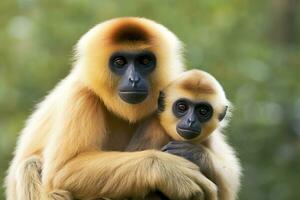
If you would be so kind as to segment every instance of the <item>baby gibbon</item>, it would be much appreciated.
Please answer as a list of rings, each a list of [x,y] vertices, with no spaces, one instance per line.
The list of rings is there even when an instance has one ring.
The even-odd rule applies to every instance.
[[[158,102],[158,113],[149,118],[144,124],[139,127],[127,148],[128,151],[139,151],[147,149],[160,149],[165,152],[186,158],[199,166],[201,172],[218,186],[218,195],[220,200],[234,200],[239,189],[241,169],[238,159],[233,150],[225,140],[221,131],[228,122],[228,116],[231,104],[227,99],[223,89],[219,82],[212,76],[204,71],[196,70],[191,70],[183,73],[181,77],[170,83],[160,94]]]

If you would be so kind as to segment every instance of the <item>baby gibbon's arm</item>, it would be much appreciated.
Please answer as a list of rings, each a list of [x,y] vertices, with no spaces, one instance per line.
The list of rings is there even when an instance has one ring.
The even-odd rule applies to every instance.
[[[223,135],[219,132],[215,132],[208,140],[202,144],[193,144],[186,142],[176,141],[172,141],[165,145],[162,150],[171,154],[183,157],[199,166],[200,170],[206,177],[217,185],[218,189],[219,200],[234,200],[237,198],[237,194],[239,190],[240,184],[241,168],[238,159],[235,154],[233,150],[226,142]]]

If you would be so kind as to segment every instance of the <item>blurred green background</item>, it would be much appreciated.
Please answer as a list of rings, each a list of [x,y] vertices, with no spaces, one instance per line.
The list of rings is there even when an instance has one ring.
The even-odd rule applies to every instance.
[[[122,16],[142,16],[158,21],[166,26],[177,35],[185,44],[186,49],[185,56],[188,66],[200,68],[212,73],[223,84],[230,100],[236,105],[231,125],[226,131],[231,143],[238,151],[244,170],[240,200],[295,200],[300,198],[300,57],[300,1],[294,0],[218,0],[199,0],[181,1],[153,0],[105,1],[93,0],[88,1],[72,0],[59,1],[21,0],[1,0],[0,5],[0,177],[2,183],[14,148],[18,134],[24,125],[25,120],[31,112],[35,104],[40,101],[55,84],[69,72],[72,55],[72,48],[81,35],[97,23],[112,18]],[[4,191],[1,187],[0,200],[4,199]]]

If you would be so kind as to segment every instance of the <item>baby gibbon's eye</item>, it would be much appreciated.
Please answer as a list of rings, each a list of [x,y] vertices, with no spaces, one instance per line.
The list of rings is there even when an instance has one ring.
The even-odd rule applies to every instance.
[[[172,107],[173,113],[177,118],[180,118],[187,114],[190,108],[190,105],[188,101],[184,99],[180,99],[174,102]]]
[[[199,109],[199,114],[203,116],[206,116],[209,111],[206,107],[203,107]]]
[[[210,119],[212,117],[213,113],[213,109],[211,105],[206,103],[203,103],[197,106],[197,112],[199,117],[201,121],[206,121]]]
[[[188,104],[185,102],[181,101],[177,103],[176,106],[176,110],[180,113],[185,113],[188,109]]]
[[[124,67],[122,66],[126,65],[126,63],[127,63],[125,58],[121,56],[117,57],[116,57],[113,62],[115,66],[120,67]]]

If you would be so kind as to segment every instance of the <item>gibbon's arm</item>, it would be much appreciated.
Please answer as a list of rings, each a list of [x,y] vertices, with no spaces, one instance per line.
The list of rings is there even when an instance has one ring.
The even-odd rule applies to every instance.
[[[212,134],[209,140],[208,148],[204,148],[208,154],[213,166],[215,175],[215,180],[219,190],[219,200],[235,200],[240,187],[241,169],[239,161],[230,145],[228,145],[225,139],[223,134],[219,132],[215,132],[217,133]]]
[[[59,189],[69,191],[77,198],[90,199],[97,197],[122,198],[129,196],[144,196],[151,190],[159,190],[172,199],[189,199],[193,197],[200,200],[203,195],[202,189],[208,192],[208,196],[213,200],[217,199],[216,193],[216,186],[199,172],[197,166],[186,160],[173,155],[153,150],[137,152],[104,152],[99,150],[106,133],[104,125],[105,119],[102,108],[101,102],[89,91],[83,88],[72,86],[69,97],[64,99],[62,105],[60,114],[56,119],[56,124],[53,129],[47,145],[44,152],[44,164],[42,173],[42,181],[44,188],[49,194],[48,199],[56,199],[50,195]]]

